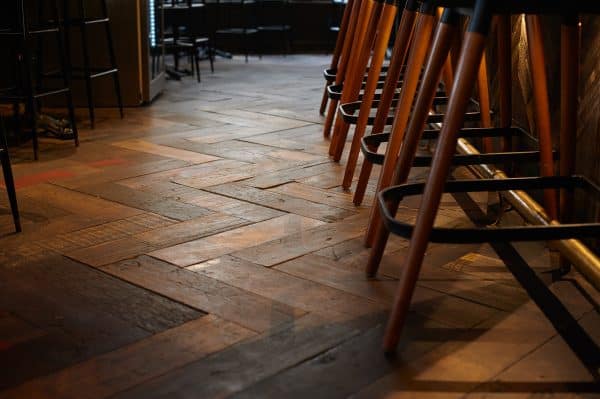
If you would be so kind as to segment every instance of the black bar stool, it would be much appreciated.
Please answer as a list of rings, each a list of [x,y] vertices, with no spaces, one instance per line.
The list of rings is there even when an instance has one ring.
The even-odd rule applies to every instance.
[[[69,119],[76,147],[79,142],[71,92],[69,74],[67,69],[62,30],[59,23],[59,12],[56,0],[50,1],[33,1],[19,0],[12,3],[13,8],[8,10],[14,14],[10,19],[14,24],[0,28],[0,38],[7,47],[14,61],[13,85],[0,91],[0,102],[13,104],[15,111],[15,119],[17,123],[17,136],[21,133],[20,119],[18,114],[19,104],[24,103],[31,117],[31,127],[34,157],[37,161],[39,154],[39,148],[37,135],[39,114],[41,106],[41,100],[46,97],[60,94],[65,96],[69,115]],[[45,73],[44,40],[48,36],[54,36],[56,41],[56,57],[59,65],[57,71],[50,73]],[[50,86],[48,80],[58,81],[58,85]],[[44,79],[52,74],[55,79]]]
[[[71,40],[71,30],[78,29],[81,35],[81,41],[83,61],[83,66],[71,66],[72,79],[84,80],[85,82],[89,116],[91,127],[94,128],[95,124],[94,98],[92,80],[107,76],[112,76],[115,94],[121,118],[124,116],[119,74],[116,59],[106,0],[99,0],[99,5],[100,11],[99,16],[91,16],[89,10],[89,5],[86,0],[76,0],[76,15],[71,15],[71,8],[73,6],[70,0],[63,0],[63,15],[65,27],[65,35],[67,54],[68,58],[72,63],[70,46]],[[98,66],[92,65],[89,48],[98,48],[90,42],[90,33],[87,29],[93,26],[103,26],[108,53],[108,66]]]

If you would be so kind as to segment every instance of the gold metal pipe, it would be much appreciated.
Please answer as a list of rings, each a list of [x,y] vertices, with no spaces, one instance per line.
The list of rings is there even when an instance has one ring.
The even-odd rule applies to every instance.
[[[580,240],[574,239],[567,239],[565,240],[553,241],[549,242],[549,245],[560,252],[596,289],[600,290],[600,259],[584,244]],[[500,193],[517,211],[527,222],[533,225],[559,225],[559,222],[550,218],[545,211],[544,208],[525,192],[521,190],[511,190]],[[468,168],[481,178],[504,179],[509,178],[503,171],[491,165],[472,165]],[[457,144],[457,150],[460,154],[467,155],[477,155],[481,153],[466,140],[461,138]]]

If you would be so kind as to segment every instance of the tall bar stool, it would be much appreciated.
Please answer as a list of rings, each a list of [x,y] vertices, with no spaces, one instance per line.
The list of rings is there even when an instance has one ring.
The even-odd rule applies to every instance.
[[[95,111],[93,85],[93,80],[101,77],[111,76],[113,81],[114,91],[121,118],[123,118],[124,114],[120,82],[119,77],[119,70],[117,65],[110,22],[106,0],[99,0],[100,10],[100,15],[96,16],[90,16],[89,7],[86,0],[75,0],[75,7],[78,13],[71,16],[71,10],[72,4],[70,0],[63,0],[63,15],[65,27],[66,49],[68,58],[72,63],[71,56],[71,30],[78,29],[81,35],[81,47],[83,62],[83,66],[71,66],[71,78],[85,81],[86,92],[89,116],[91,127],[94,128],[95,124]],[[89,49],[99,47],[95,45],[91,46],[90,38],[88,28],[100,25],[104,28],[105,41],[108,51],[108,66],[98,66],[92,65]]]
[[[0,38],[10,50],[11,56],[14,60],[14,84],[10,87],[0,91],[0,102],[13,104],[17,126],[17,134],[20,134],[19,104],[25,104],[26,110],[31,116],[31,128],[34,157],[37,161],[39,156],[38,131],[37,125],[42,99],[53,95],[64,95],[75,145],[79,146],[79,141],[70,86],[70,81],[66,63],[62,29],[59,24],[59,13],[57,1],[31,1],[19,0],[12,3],[14,8],[10,10],[15,14],[13,19],[14,25],[5,27],[0,30]],[[43,50],[46,36],[55,36],[57,51],[56,57],[59,64],[58,71],[53,73],[55,82],[60,82],[55,86],[50,86],[49,81],[46,77]]]
[[[349,76],[348,81],[353,81],[351,77],[357,75],[356,69],[356,63],[366,64],[366,59],[359,60],[365,44],[370,42],[369,34],[374,32],[375,29],[368,29],[371,24],[371,15],[375,6],[375,0],[355,0],[353,5],[346,37],[342,51],[342,59],[335,75],[335,84],[328,87],[330,93],[333,86],[342,87],[341,96],[346,89],[346,92],[354,91],[346,81]],[[323,133],[325,138],[329,138],[337,112],[337,108],[341,98],[330,97],[329,105],[327,110]],[[365,69],[364,65],[361,72],[361,84]]]
[[[375,43],[381,17],[385,8],[386,15],[392,12],[393,7],[381,0],[365,0],[361,13],[361,18],[356,28],[354,41],[356,46],[352,54],[348,71],[343,83],[343,88],[339,102],[343,104],[348,102],[357,100],[361,89],[363,85],[364,75],[367,70],[370,56]],[[335,155],[340,141],[345,139],[344,133],[348,133],[343,120],[339,117],[337,105],[335,110],[330,109],[334,114],[335,121],[329,149],[329,154],[337,161]]]
[[[4,184],[6,188],[14,224],[16,232],[21,232],[21,225],[15,186],[8,150],[4,126],[4,122],[2,118],[0,118],[0,163],[2,168],[4,179]]]
[[[319,110],[319,115],[324,115],[327,105],[329,97],[328,95],[327,88],[336,80],[336,76],[338,65],[342,57],[342,52],[346,38],[352,10],[355,0],[349,0],[344,7],[341,21],[338,32],[330,66],[324,73],[326,81]]]
[[[381,72],[397,12],[398,8],[398,4],[394,1],[384,3],[381,12],[377,26],[377,30],[367,77],[363,90],[362,101],[364,105],[369,104],[369,109],[380,78]],[[348,133],[349,125],[338,115],[331,143],[333,158],[336,162],[340,160]],[[357,70],[359,76],[353,78],[362,82],[364,71]],[[349,94],[357,100],[359,92]]]
[[[572,244],[574,239],[598,236],[600,232],[600,223],[560,224],[552,215],[552,201],[546,202],[546,212],[538,205],[536,209],[539,225],[518,227],[447,229],[434,227],[434,222],[443,192],[501,191],[510,193],[516,190],[539,189],[545,190],[545,198],[555,195],[557,188],[566,192],[584,188],[595,195],[600,194],[600,189],[581,176],[559,176],[545,175],[548,171],[547,157],[552,158],[550,136],[546,137],[543,128],[539,132],[541,140],[547,140],[540,150],[540,169],[543,177],[515,178],[506,178],[497,170],[490,171],[497,174],[495,179],[446,182],[461,133],[465,111],[474,86],[494,14],[507,15],[512,13],[527,14],[528,29],[532,42],[529,46],[539,46],[540,42],[537,14],[559,14],[565,16],[563,27],[562,78],[562,96],[571,94],[576,90],[577,72],[573,62],[566,58],[577,54],[577,18],[572,17],[576,12],[600,13],[600,6],[594,2],[539,1],[516,1],[496,2],[489,0],[475,0],[470,22],[465,36],[447,111],[432,162],[429,176],[426,183],[401,185],[388,188],[379,194],[380,206],[387,228],[395,233],[411,238],[409,247],[384,339],[384,350],[390,352],[395,349],[405,320],[428,242],[481,242],[558,240],[556,245],[566,248]],[[404,197],[423,193],[423,197],[414,226],[396,221],[389,206]],[[561,151],[573,154],[575,107],[562,107],[561,112]],[[600,290],[600,265],[596,262],[579,263],[580,271]],[[545,65],[541,46],[530,53],[533,73]],[[541,111],[543,118],[547,110],[547,99],[542,98],[543,90],[534,89],[536,111]],[[568,173],[572,172],[572,160],[564,161],[562,170]],[[403,146],[404,157],[414,158],[414,151],[405,150]],[[598,373],[600,356],[596,356],[593,366]],[[427,75],[423,79],[435,78]]]

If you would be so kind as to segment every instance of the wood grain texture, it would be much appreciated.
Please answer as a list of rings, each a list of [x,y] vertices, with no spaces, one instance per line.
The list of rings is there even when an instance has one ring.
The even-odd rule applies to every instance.
[[[159,294],[185,304],[193,308],[214,314],[222,318],[233,322],[254,331],[263,332],[280,324],[290,321],[304,313],[299,310],[223,283],[219,281],[169,264],[147,256],[142,256],[135,259],[124,261],[103,267],[102,271]]]

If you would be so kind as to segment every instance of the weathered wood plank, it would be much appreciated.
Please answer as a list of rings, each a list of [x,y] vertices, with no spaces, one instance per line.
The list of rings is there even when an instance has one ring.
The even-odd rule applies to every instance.
[[[164,397],[181,398],[223,398],[250,386],[263,379],[309,359],[358,333],[354,328],[338,323],[331,323],[313,315],[308,315],[282,328],[272,329],[257,337],[232,347],[148,382],[115,396],[115,399],[148,399]]]
[[[106,184],[81,186],[76,190],[115,202],[124,204],[133,208],[141,209],[159,214],[174,219],[182,221],[205,215],[211,212],[206,209],[197,206],[170,199],[163,196],[147,192],[141,192],[119,184],[113,183],[104,183]]]
[[[161,259],[179,266],[187,266],[247,248],[257,246],[274,238],[297,234],[303,231],[323,224],[322,222],[292,214],[283,216],[227,231],[222,233],[151,252],[150,255],[156,258]]]
[[[155,144],[144,140],[132,139],[133,140],[128,140],[113,142],[112,145],[115,146],[134,150],[140,152],[144,152],[159,155],[163,157],[172,158],[196,164],[204,163],[220,159],[217,157],[195,152],[178,149],[167,146]]]
[[[240,184],[227,184],[208,188],[207,190],[218,194],[241,199],[257,204],[266,206],[300,215],[325,221],[336,221],[357,213],[349,210],[330,206],[282,194],[271,192]]]
[[[160,247],[171,246],[222,232],[227,230],[245,225],[249,223],[248,221],[228,215],[219,213],[214,213],[208,215],[160,228],[144,232],[136,235],[135,238],[148,243],[156,247]]]
[[[134,237],[128,237],[119,239],[88,247],[67,251],[65,255],[71,258],[91,266],[96,267],[119,261],[120,260],[133,258],[139,255],[154,251],[156,247],[146,242]]]
[[[384,307],[374,302],[337,289],[322,285],[310,280],[296,277],[278,270],[266,268],[231,256],[226,256],[185,268],[228,284],[269,298],[309,312],[325,314],[338,315],[345,319],[376,313],[381,311]]]
[[[105,398],[212,354],[254,335],[251,331],[212,315],[208,315],[102,355],[52,374],[29,381],[13,389],[0,393],[2,399],[32,398],[67,398],[78,399],[83,396],[90,399]]]
[[[201,316],[201,312],[172,301],[63,257],[48,257],[42,262],[31,262],[12,269],[0,268],[0,308],[19,317],[37,327],[38,331],[33,335],[30,328],[23,331],[30,339],[18,341],[1,351],[0,362],[0,387],[13,386],[31,378],[47,374],[70,365],[134,342]]]
[[[112,275],[176,301],[180,302],[196,309],[208,312],[257,332],[263,332],[283,323],[288,322],[305,313],[286,305],[223,283],[219,281],[169,264],[147,256],[142,256],[135,259],[120,262],[103,267],[103,271]]]
[[[259,264],[266,266],[272,266],[297,257],[301,256],[328,246],[360,236],[364,232],[366,217],[365,215],[356,215],[358,216],[348,218],[340,222],[327,224],[310,230],[289,235],[279,239],[270,241],[260,245],[235,252],[234,256]]]

